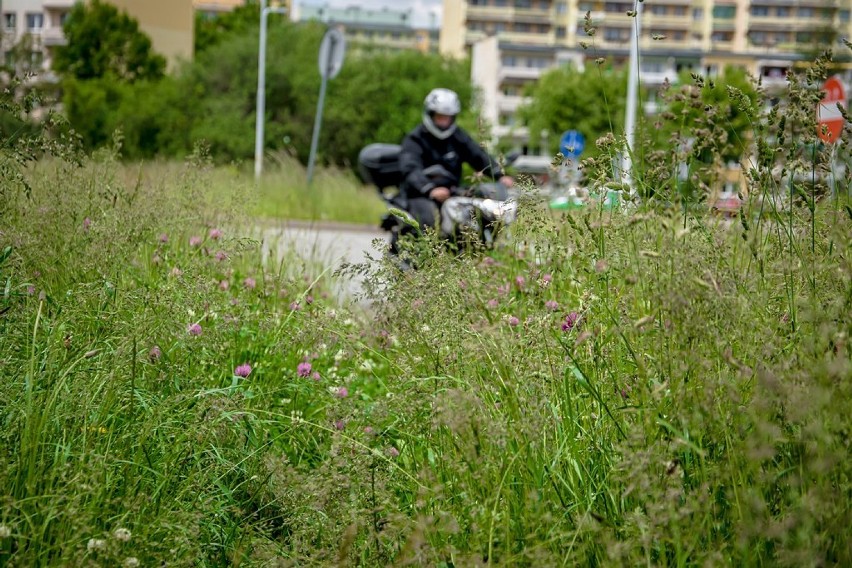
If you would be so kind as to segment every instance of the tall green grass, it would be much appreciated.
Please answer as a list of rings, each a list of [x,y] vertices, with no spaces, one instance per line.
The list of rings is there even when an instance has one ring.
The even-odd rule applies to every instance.
[[[4,177],[7,204],[0,244],[0,564],[14,566],[95,565],[289,566],[840,565],[852,564],[852,462],[849,443],[852,365],[852,209],[847,199],[821,197],[818,183],[780,182],[767,157],[784,152],[778,119],[753,109],[759,136],[744,209],[733,220],[716,218],[681,204],[674,187],[657,187],[667,199],[613,211],[594,207],[561,215],[529,203],[499,248],[448,255],[440,243],[428,240],[411,247],[421,269],[403,274],[383,261],[343,270],[366,275],[373,308],[366,315],[327,300],[327,275],[293,255],[272,264],[252,227],[254,212],[244,178],[212,167],[200,156],[159,168],[126,168],[107,150],[77,165],[43,161],[23,171],[32,190],[28,198]],[[786,160],[789,168],[823,167],[817,162]]]

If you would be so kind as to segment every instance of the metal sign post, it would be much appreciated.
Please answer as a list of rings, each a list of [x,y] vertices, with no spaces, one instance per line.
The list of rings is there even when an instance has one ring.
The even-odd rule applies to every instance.
[[[265,108],[265,88],[266,54],[267,26],[269,13],[286,14],[288,10],[278,7],[267,7],[267,0],[261,0],[261,6],[258,75],[256,113],[255,165],[255,178],[258,182],[262,171],[263,144],[264,136]]]
[[[311,185],[312,181],[324,105],[327,81],[337,76],[341,69],[345,52],[345,39],[343,34],[339,29],[333,28],[327,31],[323,39],[320,47],[318,61],[321,78],[321,84],[314,125],[307,172],[307,184]]]

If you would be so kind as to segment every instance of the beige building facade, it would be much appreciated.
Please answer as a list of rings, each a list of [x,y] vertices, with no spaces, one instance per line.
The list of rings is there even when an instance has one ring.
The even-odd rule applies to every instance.
[[[514,120],[515,109],[523,103],[522,93],[525,85],[538,79],[546,70],[569,61],[579,66],[602,56],[617,65],[628,60],[635,2],[630,0],[445,0],[439,47],[442,53],[457,57],[472,56],[472,77],[480,88],[482,114],[493,124],[496,138],[511,136],[519,140],[529,139],[529,133]],[[655,0],[643,3],[640,24],[640,79],[646,85],[660,84],[666,79],[675,80],[681,70],[691,70],[712,76],[727,65],[741,66],[768,86],[784,84],[787,70],[805,61],[806,55],[833,38],[836,54],[848,50],[839,40],[852,37],[852,0]],[[646,110],[653,111],[653,100]]]
[[[36,71],[49,68],[51,49],[67,43],[61,28],[77,0],[0,0],[2,43],[3,61],[9,64],[12,57],[21,58],[21,44],[28,50],[26,71]],[[192,0],[104,0],[127,12],[138,21],[141,30],[151,38],[154,51],[166,57],[170,67],[174,67],[180,60],[191,60],[193,56],[194,34],[194,10]]]

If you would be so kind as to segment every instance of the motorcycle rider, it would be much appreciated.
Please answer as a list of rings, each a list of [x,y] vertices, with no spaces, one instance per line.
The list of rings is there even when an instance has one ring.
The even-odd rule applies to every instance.
[[[435,227],[441,206],[451,195],[451,190],[461,185],[462,167],[465,162],[480,175],[497,179],[509,188],[513,185],[513,178],[504,175],[498,164],[461,128],[456,123],[456,118],[461,110],[460,98],[454,91],[444,88],[435,88],[425,97],[422,122],[404,137],[400,159],[400,169],[404,177],[401,190],[407,201],[406,209],[419,224],[422,231],[427,227]],[[431,166],[442,166],[450,175],[450,179],[437,179],[429,176],[427,170]],[[406,225],[391,244],[391,253],[397,253],[397,237],[415,232],[413,228]]]

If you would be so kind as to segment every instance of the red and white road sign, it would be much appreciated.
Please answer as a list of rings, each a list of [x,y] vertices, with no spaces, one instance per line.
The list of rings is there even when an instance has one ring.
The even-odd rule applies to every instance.
[[[844,119],[836,104],[840,103],[845,108],[847,108],[846,95],[842,81],[836,75],[827,79],[824,84],[822,89],[825,94],[819,104],[817,112],[818,124],[818,136],[824,141],[828,143],[835,143],[840,137],[844,123]]]

